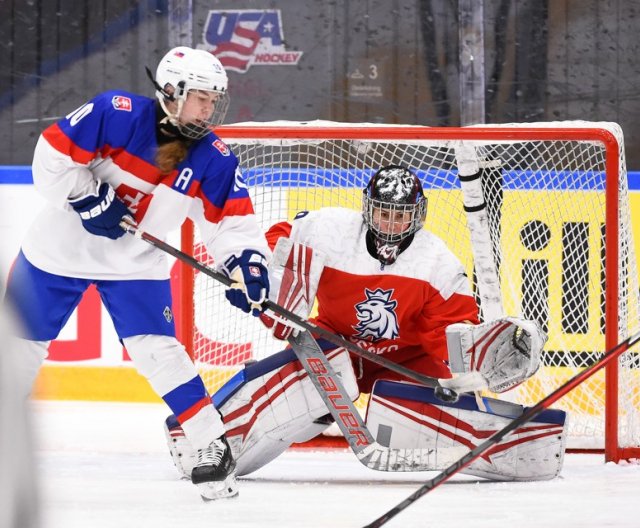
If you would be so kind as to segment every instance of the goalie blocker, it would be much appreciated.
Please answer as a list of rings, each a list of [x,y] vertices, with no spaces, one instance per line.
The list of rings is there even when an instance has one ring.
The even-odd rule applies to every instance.
[[[308,440],[321,433],[331,423],[327,418],[327,409],[293,352],[288,349],[246,367],[229,381],[214,395],[213,400],[224,417],[226,434],[237,462],[237,475],[246,475],[265,465],[287,449],[291,444]],[[367,411],[366,425],[379,444],[396,449],[424,449],[445,450],[452,447],[472,448],[524,411],[523,406],[483,397],[479,403],[473,395],[462,395],[457,403],[444,403],[435,397],[432,389],[402,382],[378,380],[374,386]],[[464,471],[470,474],[496,480],[540,480],[553,478],[560,472],[564,455],[566,414],[562,411],[550,410],[542,413],[531,423],[519,429],[505,442],[498,445],[485,457],[477,461]],[[176,467],[184,477],[189,475],[195,459],[193,450],[173,417],[169,417],[164,424],[169,446]],[[350,397],[355,400],[359,394],[355,378],[347,352],[328,343],[320,341],[333,367],[339,374]],[[444,469],[449,460],[434,458],[433,470]],[[406,465],[394,467],[398,471],[410,471],[415,465],[408,459]]]

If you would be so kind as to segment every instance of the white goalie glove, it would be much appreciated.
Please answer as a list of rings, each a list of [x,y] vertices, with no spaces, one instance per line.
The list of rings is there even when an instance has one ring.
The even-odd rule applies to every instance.
[[[477,325],[459,323],[447,326],[446,332],[450,366],[453,378],[439,380],[442,385],[457,392],[467,392],[487,388],[493,392],[500,393],[508,390],[528,379],[537,371],[540,365],[540,356],[547,337],[537,322],[513,317],[508,317]]]

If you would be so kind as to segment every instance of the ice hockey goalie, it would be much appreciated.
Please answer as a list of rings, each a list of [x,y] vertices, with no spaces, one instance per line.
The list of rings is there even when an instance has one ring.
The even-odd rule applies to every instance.
[[[474,447],[524,411],[521,406],[491,398],[464,393],[457,403],[445,403],[435,397],[433,390],[378,373],[370,386],[370,377],[363,382],[359,360],[351,358],[345,350],[319,339],[320,345],[338,374],[350,398],[354,400],[365,390],[371,395],[366,415],[366,425],[379,444],[394,448],[446,448],[454,446]],[[331,423],[326,406],[291,349],[286,350],[244,368],[214,395],[214,402],[223,415],[227,436],[237,461],[237,474],[241,476],[253,472],[278,456],[293,443],[311,439],[326,429]],[[489,388],[496,392],[507,390],[534,374],[539,366],[540,354],[546,338],[535,323],[515,318],[507,318],[479,325],[452,321],[442,329],[442,337],[455,377],[440,380],[460,392]],[[548,410],[538,416],[534,422],[520,428],[506,440],[466,470],[470,474],[497,480],[536,480],[554,478],[561,469],[565,445],[565,412]],[[272,289],[273,300],[307,317],[317,288],[318,298],[322,299],[321,290],[330,287],[325,281],[334,273],[335,260],[330,251],[319,252],[323,269],[314,268],[315,251],[296,241],[294,229],[286,241],[275,248],[272,266],[282,267],[272,271],[277,287]],[[187,475],[193,462],[192,452],[177,423],[170,416],[165,425],[170,449],[178,470]],[[281,338],[295,330],[279,319],[272,327]],[[429,469],[442,469],[446,459]],[[406,467],[396,470],[409,470],[414,465],[407,461]],[[353,327],[361,320],[356,317]]]

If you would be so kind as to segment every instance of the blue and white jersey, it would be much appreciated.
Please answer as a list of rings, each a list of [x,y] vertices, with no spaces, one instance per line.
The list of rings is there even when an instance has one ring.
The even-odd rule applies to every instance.
[[[248,247],[269,256],[269,249],[255,218],[253,207],[238,167],[238,159],[213,132],[190,145],[187,156],[171,173],[163,175],[154,163],[158,145],[156,138],[156,105],[154,99],[121,91],[110,91],[99,95],[44,131],[35,149],[33,164],[33,175],[36,188],[47,200],[47,205],[29,229],[22,248],[29,261],[42,270],[59,275],[95,279],[165,279],[170,275],[165,255],[148,244],[131,236],[124,236],[116,240],[93,235],[85,230],[77,213],[70,206],[67,200],[92,192],[96,180],[109,183],[134,216],[141,229],[161,238],[190,218],[198,225],[203,241],[216,264],[221,264],[232,254],[238,254]]]

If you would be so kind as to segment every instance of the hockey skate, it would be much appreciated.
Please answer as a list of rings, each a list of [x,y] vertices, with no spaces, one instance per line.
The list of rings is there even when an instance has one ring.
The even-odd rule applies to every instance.
[[[203,499],[207,501],[238,496],[238,490],[234,472],[235,464],[230,447],[224,435],[213,441],[207,448],[198,450],[196,464],[191,473],[191,481],[198,487]]]

